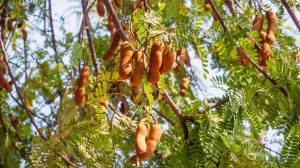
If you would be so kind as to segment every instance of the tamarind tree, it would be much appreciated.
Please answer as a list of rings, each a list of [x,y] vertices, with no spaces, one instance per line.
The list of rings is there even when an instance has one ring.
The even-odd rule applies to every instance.
[[[298,0],[272,0],[268,1],[254,0],[126,0],[75,0],[69,15],[78,15],[77,33],[68,33],[66,19],[53,14],[53,2],[49,0],[0,0],[0,25],[1,29],[0,48],[0,167],[130,167],[134,166],[153,167],[300,167],[300,99],[299,34],[300,30],[299,19],[300,4]],[[136,126],[143,121],[143,134],[137,136]],[[136,136],[143,147],[136,149]],[[55,2],[64,4],[70,1],[65,0]]]

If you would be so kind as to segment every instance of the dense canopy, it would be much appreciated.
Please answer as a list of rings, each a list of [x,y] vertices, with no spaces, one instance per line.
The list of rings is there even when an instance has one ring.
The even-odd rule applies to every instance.
[[[0,0],[0,25],[1,29],[0,52],[0,168],[23,167],[189,167],[300,167],[300,48],[300,4],[299,0],[249,0],[115,0]],[[72,4],[62,16],[56,14],[54,7]],[[72,28],[76,33],[70,31],[68,20],[72,16],[76,16],[77,21]]]

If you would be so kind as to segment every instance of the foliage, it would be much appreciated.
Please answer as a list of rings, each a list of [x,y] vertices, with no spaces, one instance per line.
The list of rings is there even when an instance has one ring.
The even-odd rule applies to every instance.
[[[165,44],[173,43],[175,51],[186,45],[193,66],[186,66],[181,73],[172,73],[161,75],[158,85],[151,85],[147,80],[147,72],[143,73],[140,87],[143,91],[136,97],[135,102],[131,101],[132,91],[128,81],[119,81],[120,52],[116,50],[114,59],[106,63],[102,58],[109,47],[111,36],[106,27],[108,20],[107,16],[100,18],[96,15],[95,8],[96,0],[73,1],[78,6],[70,12],[83,16],[82,3],[87,2],[88,15],[90,25],[78,24],[79,35],[67,32],[64,18],[54,18],[49,7],[49,1],[35,0],[0,0],[1,20],[1,38],[5,46],[6,52],[2,50],[2,56],[6,56],[12,75],[6,74],[5,78],[15,85],[10,95],[1,87],[0,92],[0,167],[69,167],[72,163],[80,167],[131,167],[127,160],[135,153],[134,133],[136,124],[145,117],[148,123],[158,122],[164,127],[163,135],[153,156],[143,163],[141,167],[295,167],[300,166],[300,124],[299,33],[292,24],[280,1],[234,0],[237,11],[234,15],[223,1],[217,0],[213,1],[229,32],[224,31],[219,21],[214,19],[214,12],[204,11],[204,1],[160,0],[146,0],[147,10],[138,7],[134,12],[130,9],[130,1],[124,1],[117,14],[120,23],[129,25],[129,36],[135,48],[146,49],[146,59],[148,63],[151,45],[157,40],[164,40]],[[259,34],[251,31],[252,20],[257,12],[263,14],[272,7],[279,19],[279,28],[276,34],[276,43],[271,46],[271,58],[264,70],[275,81],[276,86],[253,66],[243,67],[238,60],[236,43],[258,65],[258,55],[255,47],[245,37],[250,34],[259,45],[261,41]],[[73,98],[82,65],[88,65],[92,70],[88,83],[86,101],[80,106],[76,106]],[[191,85],[186,98],[179,95],[180,81],[185,76],[190,79]],[[169,94],[184,120],[178,116],[165,98],[164,93]],[[10,32],[6,27],[5,18],[14,20],[14,31]],[[26,24],[29,39],[23,40],[24,35],[17,25]],[[212,88],[224,92],[223,96],[216,96],[209,93]],[[19,120],[19,126],[15,127],[9,117],[10,113]],[[264,137],[270,132],[275,130],[277,136],[266,141]],[[294,0],[287,2],[296,9],[300,8],[299,1]],[[188,128],[188,139],[184,139],[183,123]],[[282,149],[269,149],[271,143],[278,144]],[[109,107],[105,109],[101,103],[109,101]],[[95,50],[96,62],[93,62],[93,49]],[[264,15],[264,30],[268,27]],[[95,74],[95,63],[100,72]],[[288,96],[282,94],[284,89]],[[90,44],[90,36],[94,45]],[[129,112],[125,111],[128,104]],[[83,22],[88,18],[82,17]]]

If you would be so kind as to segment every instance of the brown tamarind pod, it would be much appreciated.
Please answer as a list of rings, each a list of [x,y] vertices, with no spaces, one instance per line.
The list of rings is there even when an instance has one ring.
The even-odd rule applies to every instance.
[[[24,41],[27,41],[28,34],[26,30],[25,24],[23,24],[21,28],[22,37]]]
[[[162,134],[162,130],[161,126],[157,124],[152,124],[154,125],[151,125],[148,138],[146,141],[147,148],[145,152],[140,155],[139,155],[138,159],[136,155],[130,158],[129,162],[132,164],[137,164],[139,159],[139,161],[141,161],[145,160],[151,156],[154,152],[156,148],[158,143],[160,140]]]
[[[190,83],[189,79],[185,77],[185,78],[182,79],[180,88],[183,89],[187,90],[188,88],[189,83]]]
[[[270,58],[270,55],[271,51],[270,46],[267,42],[266,39],[263,43],[261,51],[262,52],[261,55],[260,64],[259,62],[260,66],[264,67],[268,66],[266,64],[266,60],[267,62]]]
[[[240,58],[239,61],[241,62],[242,66],[246,68],[247,67],[249,66],[249,62],[243,57],[242,53],[238,50],[237,54]]]
[[[96,4],[96,8],[97,14],[101,17],[103,17],[105,14],[105,5],[103,1],[104,0],[98,0]]]
[[[80,76],[78,83],[78,86],[75,92],[75,96],[74,98],[76,105],[80,106],[79,105],[83,102],[84,97],[86,93],[86,87],[85,89],[89,76],[90,68],[88,66],[84,66],[81,71]]]
[[[135,97],[141,93],[141,91],[139,87],[140,86],[133,86],[132,89],[130,98],[133,103],[137,103],[135,99]]]
[[[3,86],[9,94],[12,90],[12,87],[11,86],[7,81],[5,78],[3,73],[1,71],[0,74],[0,86]]]
[[[154,43],[151,49],[149,64],[148,79],[149,82],[153,84],[153,83],[157,83],[159,80],[160,73],[159,70],[161,66],[162,62],[162,54],[164,50],[164,45],[162,41],[160,40]]]
[[[132,60],[133,54],[135,49],[134,48],[130,43],[129,41],[126,41],[122,43],[120,51],[121,58],[120,59],[119,75],[121,79],[125,80],[129,78],[132,72]]]
[[[181,72],[185,62],[187,58],[187,52],[185,47],[183,47],[178,51],[177,52],[178,59],[177,61],[177,65],[175,69],[176,72],[179,73]]]
[[[89,66],[84,66],[81,71],[79,81],[78,87],[85,87],[86,83],[87,83],[89,76],[90,70]]]
[[[85,88],[77,88],[75,92],[75,96],[74,99],[77,106],[79,106],[83,101],[84,97],[86,93]]]
[[[117,13],[119,9],[119,8],[116,4],[112,4],[112,6],[114,10],[115,13],[117,14]]]
[[[149,135],[147,140],[152,140],[157,142],[157,143],[159,142],[162,135],[162,127],[158,124],[152,124],[150,128]]]
[[[265,40],[267,36],[267,33],[262,31],[261,33],[260,31],[260,38],[263,40]]]
[[[108,109],[109,107],[109,102],[106,100],[100,103],[103,108]]]
[[[210,5],[208,0],[205,0],[205,6],[204,7],[205,11],[211,11],[212,7],[211,9],[211,5]]]
[[[191,67],[191,63],[190,60],[191,62],[190,57],[188,53],[186,49],[186,55],[185,64],[187,67]]]
[[[180,89],[180,96],[185,97],[187,95],[187,91],[184,89]]]
[[[115,3],[118,8],[121,8],[122,4],[122,0],[115,0]]]
[[[260,33],[262,31],[263,25],[263,18],[260,14],[256,14],[254,21],[253,19],[252,27],[252,31]]]
[[[115,26],[111,16],[108,17],[107,29],[112,35],[113,33],[113,31]]]
[[[3,59],[0,59],[0,73],[3,72],[1,73],[6,74],[7,70],[5,62],[4,63]]]
[[[12,32],[14,29],[13,24],[13,20],[12,19],[8,19],[6,24],[7,26],[8,31]]]
[[[14,122],[13,120],[12,126],[16,129],[20,128],[19,127],[19,121],[18,117],[15,117]]]
[[[141,3],[140,1],[139,8],[139,9],[144,10],[145,8],[144,1],[142,1]]]
[[[118,48],[120,40],[121,40],[120,35],[118,32],[114,32],[112,35],[112,37],[109,49],[106,52],[103,57],[103,60],[106,61],[110,60],[114,57],[114,53],[117,48]]]
[[[233,14],[236,13],[236,10],[233,4],[232,0],[224,0],[224,1],[230,10],[232,14],[233,12]]]
[[[130,10],[133,11],[136,9],[136,3],[133,1],[131,1],[130,4]]]
[[[172,52],[171,47],[170,45],[169,48],[165,48],[162,55],[162,64],[159,71],[160,71],[161,75],[163,73],[167,73],[171,71],[175,62],[176,58],[176,52]]]
[[[130,82],[131,86],[138,86],[140,83],[141,78],[144,70],[145,68],[144,54],[142,54],[144,53],[140,50],[134,52],[134,56],[135,68],[130,78]]]
[[[137,126],[135,134],[136,136],[135,135],[136,148],[136,152],[140,154],[146,152],[147,146],[146,142],[146,138],[148,134],[148,130],[147,127],[143,121],[141,121]]]
[[[274,44],[275,40],[275,36],[278,26],[278,20],[276,14],[276,13],[271,10],[270,10],[266,12],[266,15],[268,23],[267,34],[266,42],[269,44]]]

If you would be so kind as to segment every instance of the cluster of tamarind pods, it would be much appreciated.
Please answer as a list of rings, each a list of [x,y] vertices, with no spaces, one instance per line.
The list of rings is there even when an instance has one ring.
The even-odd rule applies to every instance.
[[[270,10],[266,12],[267,23],[268,21],[267,33],[263,31],[263,16],[259,14],[256,15],[254,20],[253,21],[252,26],[252,30],[253,32],[257,32],[262,40],[262,47],[260,48],[254,39],[250,36],[246,36],[246,39],[253,45],[254,45],[257,51],[258,55],[258,62],[261,67],[266,68],[267,66],[266,62],[270,59],[271,51],[270,45],[273,45],[276,39],[275,35],[277,30],[278,25],[278,21],[276,15],[276,13],[271,10]],[[238,53],[241,62],[244,67],[248,66],[249,62],[248,62],[242,57],[241,53]]]
[[[7,92],[11,92],[12,91],[12,87],[9,83],[5,78],[4,75],[6,74],[7,70],[6,66],[3,60],[4,59],[0,59],[0,89],[4,88]]]
[[[135,134],[135,139],[136,155],[132,156],[129,161],[129,163],[139,165],[141,161],[145,160],[151,156],[154,152],[155,151],[159,141],[160,141],[162,134],[162,129],[160,125],[158,124],[152,124],[148,130],[148,128],[143,119],[141,121],[137,126]]]

